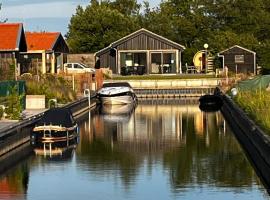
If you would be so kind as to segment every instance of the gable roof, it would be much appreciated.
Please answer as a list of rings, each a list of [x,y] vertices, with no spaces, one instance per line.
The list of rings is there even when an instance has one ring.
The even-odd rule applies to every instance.
[[[123,43],[128,40],[133,38],[141,34],[145,34],[150,36],[156,39],[163,41],[165,43],[169,44],[177,49],[185,50],[185,47],[175,42],[164,37],[154,33],[146,29],[142,28],[116,41],[112,43],[107,47],[106,47],[95,53],[97,56],[105,52],[106,52],[111,49],[114,48],[122,43]]]
[[[28,51],[35,50],[53,50],[57,40],[60,37],[61,33],[59,32],[26,32],[26,39],[27,43]]]
[[[256,54],[256,52],[250,50],[245,48],[238,45],[235,45],[222,51],[217,54],[223,54],[225,52],[230,50],[234,48],[239,48],[243,50],[247,51],[253,54]]]
[[[0,23],[0,51],[19,51],[22,33],[23,33],[23,24],[21,23]]]

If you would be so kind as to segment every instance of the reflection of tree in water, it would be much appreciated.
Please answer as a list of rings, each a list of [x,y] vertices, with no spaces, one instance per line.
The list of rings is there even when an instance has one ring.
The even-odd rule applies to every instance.
[[[229,187],[237,189],[241,186],[252,187],[252,183],[255,178],[252,168],[245,157],[233,135],[228,131],[224,134],[219,132],[217,125],[216,114],[207,114],[207,120],[205,126],[208,127],[204,129],[204,139],[198,137],[192,125],[193,121],[192,117],[185,118],[183,121],[183,131],[186,131],[186,146],[176,149],[173,151],[164,153],[164,165],[170,172],[170,180],[175,189],[188,187],[189,185],[202,184],[210,184],[219,187]],[[207,144],[207,140],[209,140],[209,145]]]
[[[141,162],[137,156],[120,150],[116,146],[112,146],[112,144],[101,139],[95,139],[89,143],[87,142],[81,143],[81,153],[77,155],[78,162],[85,164],[90,171],[95,173],[99,175],[105,176],[109,174],[113,171],[114,175],[116,170],[119,172],[118,176],[122,179],[124,186],[128,189],[131,184],[134,183],[135,178],[138,174],[139,164]]]
[[[28,164],[26,163],[22,163],[11,171],[0,177],[0,194],[2,197],[2,193],[7,199],[12,196],[13,198],[16,197],[16,199],[25,199],[26,197],[28,187],[29,177],[29,171]]]

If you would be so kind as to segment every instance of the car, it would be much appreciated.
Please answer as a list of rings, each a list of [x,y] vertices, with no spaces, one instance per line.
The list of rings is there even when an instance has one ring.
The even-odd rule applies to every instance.
[[[85,72],[91,73],[95,73],[95,69],[93,68],[91,68],[86,65],[82,63],[66,63],[65,62],[64,67],[65,72],[70,73],[87,73]]]

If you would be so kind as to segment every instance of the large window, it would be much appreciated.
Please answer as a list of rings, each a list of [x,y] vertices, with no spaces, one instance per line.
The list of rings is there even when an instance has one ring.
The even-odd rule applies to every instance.
[[[147,64],[146,59],[146,53],[136,52],[121,52],[120,55],[120,62],[121,74],[124,75],[142,75],[146,73],[146,68]]]
[[[156,52],[152,52],[151,55],[151,67],[150,72],[153,74],[161,74],[172,73],[176,73],[176,54],[174,53]]]

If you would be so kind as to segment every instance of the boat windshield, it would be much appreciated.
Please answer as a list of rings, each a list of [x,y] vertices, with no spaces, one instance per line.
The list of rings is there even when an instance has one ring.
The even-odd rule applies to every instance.
[[[130,84],[126,82],[116,82],[114,83],[105,83],[103,84],[103,88],[110,87],[130,87],[131,88]]]

